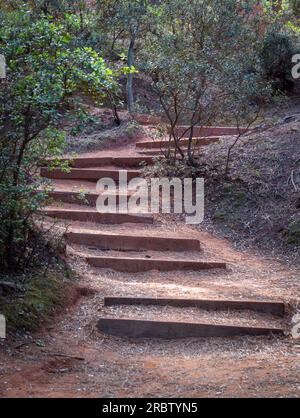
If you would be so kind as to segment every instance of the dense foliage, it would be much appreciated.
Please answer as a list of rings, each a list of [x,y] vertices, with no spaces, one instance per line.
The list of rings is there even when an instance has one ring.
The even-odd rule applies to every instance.
[[[255,119],[261,107],[276,90],[291,90],[294,81],[290,79],[290,60],[295,48],[293,39],[299,35],[298,13],[300,5],[295,1],[264,2],[227,0],[168,0],[164,1],[138,0],[113,0],[77,1],[56,0],[0,1],[0,53],[7,58],[7,78],[0,81],[0,260],[5,268],[22,268],[28,253],[32,254],[31,232],[33,228],[33,217],[46,197],[36,176],[38,166],[45,157],[57,157],[63,152],[65,141],[63,123],[76,108],[75,100],[85,92],[98,104],[104,103],[114,109],[115,120],[120,123],[116,108],[126,102],[129,112],[136,111],[135,78],[140,73],[147,78],[148,86],[156,96],[161,112],[167,121],[170,142],[175,142],[175,149],[191,167],[194,163],[193,126],[214,124],[216,120],[249,126]],[[176,127],[179,123],[187,125],[190,136],[187,150],[183,149]]]
[[[193,127],[214,124],[214,121],[227,118],[233,120],[238,126],[253,121],[259,110],[259,98],[268,96],[268,85],[263,78],[261,64],[258,58],[260,44],[261,16],[251,16],[252,10],[237,12],[236,0],[222,1],[190,0],[186,2],[175,0],[167,0],[161,9],[160,18],[161,23],[155,34],[148,39],[144,60],[145,71],[149,73],[153,81],[153,85],[168,119],[170,127],[170,141],[174,141],[177,151],[193,165]],[[186,153],[180,145],[181,136],[175,131],[178,123],[187,125],[190,140]]]
[[[67,14],[61,19],[45,14],[32,13],[29,9],[25,8],[20,11],[1,12],[0,51],[6,58],[7,66],[7,79],[1,80],[0,101],[0,226],[1,230],[0,247],[0,259],[6,268],[21,268],[27,255],[32,253],[30,242],[30,234],[33,224],[33,215],[38,209],[46,194],[38,191],[40,185],[35,176],[38,167],[44,157],[57,157],[63,152],[65,135],[61,127],[61,120],[68,117],[68,109],[72,108],[72,99],[75,93],[84,92],[93,96],[99,104],[109,95],[113,96],[118,89],[117,79],[119,72],[109,68],[102,57],[93,49],[77,45],[76,32],[81,29],[77,15]]]

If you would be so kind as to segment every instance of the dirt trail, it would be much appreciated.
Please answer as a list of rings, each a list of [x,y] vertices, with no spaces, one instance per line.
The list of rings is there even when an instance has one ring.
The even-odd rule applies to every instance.
[[[300,343],[289,335],[281,338],[271,336],[261,337],[211,338],[175,340],[137,340],[112,337],[99,333],[95,327],[100,316],[189,321],[227,324],[236,323],[247,325],[269,325],[282,326],[288,335],[292,328],[291,317],[300,300],[299,285],[300,269],[282,263],[278,260],[238,250],[229,241],[217,238],[206,232],[186,225],[178,219],[170,217],[156,217],[154,225],[142,224],[101,225],[90,222],[66,221],[73,229],[82,231],[152,235],[157,232],[159,236],[187,237],[199,239],[201,244],[201,254],[181,253],[181,257],[199,257],[209,261],[215,260],[227,262],[228,270],[158,272],[152,271],[134,274],[90,267],[80,255],[81,251],[99,254],[119,253],[74,245],[68,247],[69,263],[82,275],[78,287],[93,289],[93,293],[82,297],[44,329],[19,341],[0,343],[0,397],[272,397],[300,397]],[[192,308],[184,310],[170,307],[103,307],[103,296],[119,296],[249,299],[285,301],[293,310],[283,319],[251,312],[209,312]],[[118,149],[118,155],[135,155],[132,147]],[[144,255],[153,256],[154,252],[145,252]],[[165,257],[174,257],[172,251]]]

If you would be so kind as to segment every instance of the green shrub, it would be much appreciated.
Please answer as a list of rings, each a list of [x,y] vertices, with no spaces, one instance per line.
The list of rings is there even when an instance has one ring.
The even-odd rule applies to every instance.
[[[294,88],[294,82],[291,72],[292,62],[292,57],[297,51],[293,38],[287,34],[279,33],[274,30],[267,32],[267,33],[264,39],[263,47],[261,53],[261,59],[265,77],[272,82],[274,91],[289,92]]]
[[[66,136],[60,127],[62,119],[68,116],[69,103],[73,95],[78,92],[92,95],[96,102],[100,102],[118,90],[117,76],[122,69],[115,71],[109,67],[101,56],[91,48],[78,46],[73,29],[78,17],[69,15],[66,20],[60,19],[56,20],[49,16],[32,14],[29,8],[25,14],[23,4],[20,10],[11,12],[0,11],[0,53],[6,57],[7,67],[7,78],[1,81],[0,98],[0,268],[19,270],[27,264],[26,257],[36,245],[28,240],[34,227],[34,215],[43,203],[46,196],[38,191],[40,184],[36,175],[39,167],[46,157],[58,158],[64,150]]]
[[[300,0],[289,0],[290,7],[295,17],[296,16],[298,19],[300,16]]]
[[[283,234],[284,241],[289,245],[295,246],[298,247],[300,246],[300,221],[295,220],[295,221],[290,222],[288,226],[284,229]]]

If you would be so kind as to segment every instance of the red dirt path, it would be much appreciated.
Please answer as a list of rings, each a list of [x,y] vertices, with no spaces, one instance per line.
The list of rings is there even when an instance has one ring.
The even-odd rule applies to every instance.
[[[119,273],[110,271],[93,269],[70,251],[70,263],[82,275],[79,286],[95,290],[93,294],[81,298],[40,332],[30,335],[26,339],[10,341],[0,343],[0,397],[7,397],[291,397],[300,397],[300,344],[289,335],[284,338],[260,337],[193,339],[170,341],[145,340],[139,341],[114,338],[102,335],[96,331],[95,325],[99,317],[107,314],[107,308],[103,308],[103,296],[151,296],[217,297],[238,298],[279,299],[296,306],[300,302],[299,285],[300,270],[276,260],[252,253],[239,251],[228,241],[214,237],[206,232],[193,229],[176,220],[158,219],[160,232],[170,232],[179,236],[192,236],[200,239],[206,259],[225,260],[229,265],[228,272],[177,272],[159,273],[153,271],[139,274]],[[192,318],[215,318],[219,320],[236,321],[240,318],[244,323],[260,322],[261,318],[250,314],[226,313],[218,315],[190,310],[187,314]],[[127,314],[155,317],[180,317],[181,313],[173,307],[162,312],[155,308],[132,308]],[[94,229],[132,231],[141,226],[101,226],[73,223],[74,226]],[[283,324],[288,333],[292,327],[289,316]],[[119,315],[118,308],[109,308],[108,315]],[[144,233],[159,227],[155,226],[143,226]],[[121,151],[129,155],[133,152],[129,147],[129,152]]]

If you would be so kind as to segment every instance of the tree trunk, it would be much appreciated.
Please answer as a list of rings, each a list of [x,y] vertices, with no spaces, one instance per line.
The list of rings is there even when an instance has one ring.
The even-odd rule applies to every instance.
[[[128,110],[131,114],[133,111],[134,106],[133,87],[133,74],[129,74],[128,76],[127,85],[127,98]],[[136,33],[132,33],[131,36],[130,44],[128,50],[128,67],[132,67],[134,63],[134,49],[136,37]]]
[[[188,156],[188,161],[191,166],[194,166],[194,162],[192,146],[193,139],[194,127],[192,124],[190,131],[188,144],[188,148],[187,152]]]
[[[113,114],[114,120],[117,126],[120,126],[121,125],[121,121],[118,113],[117,106],[114,105],[113,108]]]

